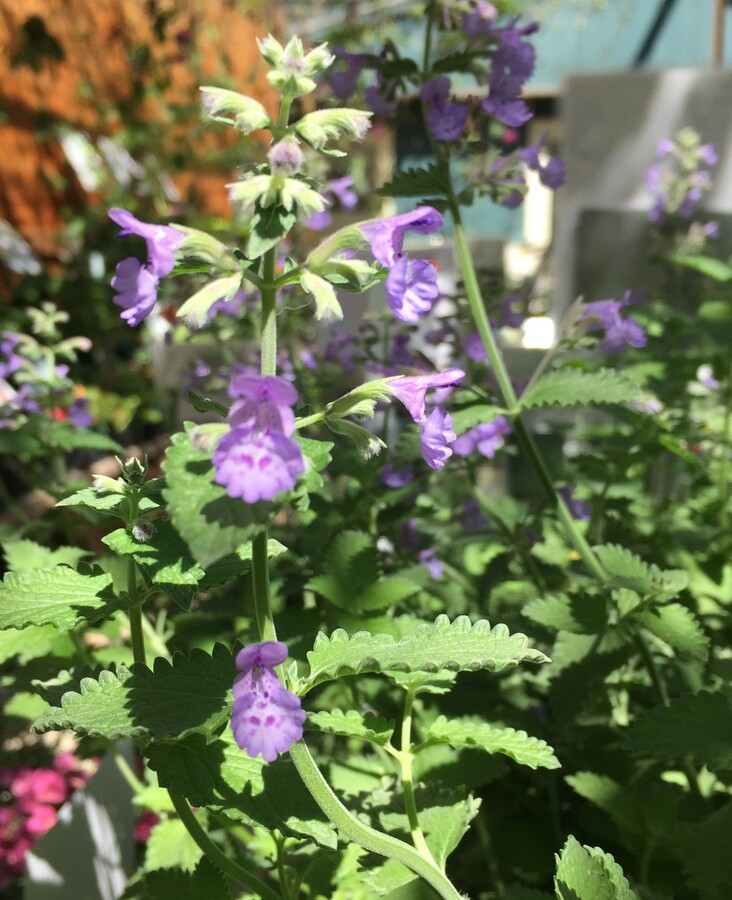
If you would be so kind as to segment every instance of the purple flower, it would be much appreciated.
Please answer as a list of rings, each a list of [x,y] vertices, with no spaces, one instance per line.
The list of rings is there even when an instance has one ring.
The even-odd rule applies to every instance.
[[[674,143],[669,139],[663,139],[658,142],[656,149],[655,156],[656,159],[662,159],[672,154],[674,149]]]
[[[429,548],[419,552],[419,562],[426,566],[433,580],[439,580],[442,576],[444,568],[443,562],[436,555],[437,552],[435,548]]]
[[[145,223],[140,221],[126,209],[114,208],[108,211],[109,218],[122,228],[120,232],[120,237],[132,234],[137,235],[145,239],[147,245],[148,259],[147,268],[157,278],[165,277],[173,270],[175,263],[175,254],[184,237],[183,233],[172,227]]]
[[[239,672],[233,683],[233,704],[231,726],[237,745],[253,758],[261,755],[266,762],[273,762],[280,753],[287,752],[291,746],[302,738],[303,726],[306,716],[299,697],[283,687],[273,669],[288,657],[287,647],[277,640],[246,646],[236,656],[236,666]]]
[[[453,444],[453,451],[460,456],[467,456],[476,451],[488,458],[493,458],[495,454],[504,444],[504,437],[512,431],[506,417],[500,416],[490,422],[476,426],[457,438]]]
[[[646,337],[643,328],[633,318],[621,319],[620,310],[629,303],[630,291],[626,293],[621,301],[608,300],[586,303],[579,321],[590,321],[589,330],[601,329],[606,331],[600,346],[606,351],[612,353],[621,351],[626,344],[638,348],[644,347],[646,343]]]
[[[533,45],[522,39],[538,29],[536,22],[517,29],[515,19],[511,24],[501,29],[496,29],[493,33],[499,40],[498,46],[494,52],[491,61],[491,70],[488,81],[489,94],[481,105],[484,110],[507,126],[520,127],[532,117],[532,113],[523,101],[519,99],[525,82],[533,73],[536,53]]]
[[[396,378],[389,383],[394,396],[403,403],[415,422],[421,422],[425,419],[426,411],[426,394],[428,390],[441,387],[456,386],[465,377],[465,372],[458,368],[451,368],[442,373],[419,376],[403,376]]]
[[[497,10],[495,6],[486,0],[474,0],[474,9],[464,14],[461,23],[463,32],[467,35],[472,37],[491,32],[493,23],[498,15]]]
[[[443,467],[447,459],[451,456],[453,451],[449,446],[457,438],[452,428],[452,420],[450,415],[440,408],[435,408],[430,414],[420,422],[420,449],[425,462],[432,468],[436,470]]]
[[[521,126],[531,119],[533,115],[529,108],[523,101],[516,99],[504,99],[499,96],[490,96],[480,103],[483,110],[509,127],[517,128]]]
[[[112,299],[114,303],[122,308],[121,318],[132,327],[136,327],[147,317],[154,307],[157,297],[158,278],[146,268],[133,256],[122,261],[117,265],[115,274],[110,285],[119,293]]]
[[[345,176],[332,180],[325,185],[323,195],[330,205],[332,198],[336,198],[344,209],[352,210],[358,203],[358,194],[352,190],[353,180],[352,176]],[[309,217],[305,225],[312,230],[319,231],[329,226],[332,221],[331,212],[327,208]]]
[[[286,176],[287,177],[299,173],[302,169],[304,161],[304,156],[303,152],[295,140],[284,139],[275,144],[270,150],[268,154],[268,160],[272,173]]]
[[[466,338],[463,345],[465,352],[469,358],[475,362],[484,362],[487,358],[487,352],[478,331],[474,331]]]
[[[542,164],[539,153],[543,150],[549,134],[545,132],[538,142],[519,151],[519,156],[528,167],[538,173],[542,184],[551,189],[557,189],[564,184],[566,177],[566,170],[563,162],[558,156],[551,157],[546,164]]]
[[[412,468],[406,465],[396,470],[391,462],[387,462],[382,469],[381,476],[382,480],[386,486],[395,489],[407,486],[413,481],[414,475]]]
[[[591,509],[589,502],[585,500],[577,499],[573,497],[575,486],[571,485],[567,485],[559,490],[559,494],[573,517],[582,521],[586,521],[590,519]]]
[[[231,425],[236,427],[243,426],[260,431],[266,429],[282,432],[288,438],[294,433],[295,417],[291,407],[297,402],[297,391],[287,380],[277,376],[263,376],[251,371],[236,375],[229,384],[228,393],[235,401],[231,408],[228,418]]]
[[[261,430],[244,425],[234,427],[220,439],[212,458],[215,471],[214,482],[225,487],[229,497],[239,497],[248,503],[274,499],[280,493],[291,490],[294,486],[298,475],[304,471],[304,462],[299,445],[279,430],[268,428]]]
[[[336,363],[348,373],[354,372],[358,363],[362,361],[360,349],[357,345],[353,336],[335,326],[330,329],[331,338],[324,348],[323,358],[327,362]]]
[[[426,260],[415,260],[403,255],[390,269],[385,284],[389,305],[395,315],[400,321],[415,322],[423,315],[430,312],[435,302],[441,296],[437,281],[437,272],[433,263]]]
[[[335,47],[332,52],[337,58],[344,61],[346,65],[345,71],[335,71],[330,76],[331,89],[335,97],[342,100],[348,99],[355,91],[358,78],[368,59],[367,54],[351,53],[340,47]]]
[[[2,334],[3,339],[0,343],[0,378],[5,379],[22,367],[23,360],[19,355],[14,352],[20,341],[20,335],[9,331],[3,331]]]
[[[701,231],[704,237],[714,239],[719,236],[719,223],[716,221],[710,221],[703,225]]]
[[[446,76],[441,76],[424,84],[419,92],[426,106],[426,118],[429,129],[435,139],[439,141],[454,141],[459,139],[463,133],[470,108],[465,104],[454,103],[449,98],[451,86],[450,79]]]
[[[718,161],[718,157],[715,148],[713,144],[704,144],[699,149],[699,158],[707,166],[712,167],[716,165]]]
[[[518,303],[522,303],[522,298],[520,294],[510,294],[502,301],[500,307],[503,320],[508,327],[515,328],[520,327],[526,317],[522,311],[514,312],[513,304]]]
[[[412,211],[361,225],[360,229],[369,242],[373,256],[384,267],[391,268],[402,255],[404,237],[407,231],[423,234],[432,234],[443,228],[443,216],[431,206],[420,206]]]
[[[393,98],[393,84],[389,82],[385,82],[381,75],[377,75],[377,79],[375,84],[367,88],[364,95],[366,103],[373,112],[378,116],[385,117],[390,115],[397,109],[397,102],[393,99],[389,99],[390,93]]]
[[[74,400],[68,409],[69,420],[76,426],[81,428],[90,427],[93,423],[94,419],[88,410],[89,400],[82,397]]]

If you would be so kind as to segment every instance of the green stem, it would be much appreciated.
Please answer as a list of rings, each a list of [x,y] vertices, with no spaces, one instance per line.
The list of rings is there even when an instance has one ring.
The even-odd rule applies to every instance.
[[[142,618],[142,601],[138,594],[137,581],[137,566],[131,557],[128,561],[127,582],[127,588],[130,604],[128,613],[134,662],[146,665],[146,657]]]
[[[339,800],[316,765],[305,743],[301,741],[290,748],[290,755],[304,783],[320,808],[346,839],[350,840],[367,850],[403,864],[430,884],[444,900],[464,900],[446,876],[414,848],[402,841],[379,832],[357,819]]]
[[[401,778],[405,805],[410,827],[410,831],[414,845],[421,855],[432,864],[438,866],[427,843],[418,818],[418,814],[413,784],[413,765],[414,755],[411,749],[411,734],[412,708],[415,694],[413,689],[408,689],[406,693],[404,711],[401,730],[401,746],[399,756],[401,768]]]
[[[238,863],[231,859],[218,847],[213,843],[196,818],[191,808],[185,799],[181,796],[169,791],[170,798],[180,819],[195,842],[207,858],[223,872],[228,875],[238,884],[242,884],[263,900],[282,900],[281,894],[269,886],[256,875]]]
[[[277,335],[275,310],[276,304],[276,289],[274,285],[275,277],[276,248],[272,248],[264,254],[263,269],[263,283],[260,291],[261,295],[261,375],[276,375],[276,368]]]
[[[720,512],[720,530],[724,535],[729,529],[729,514],[728,510],[729,500],[729,463],[730,441],[730,424],[732,400],[732,366],[731,364],[726,383],[724,393],[724,413],[722,437],[722,456],[720,464],[719,477]]]
[[[124,779],[136,795],[145,790],[145,786],[141,780],[136,776],[125,757],[117,747],[112,747],[112,753],[117,767]]]
[[[252,575],[255,611],[260,641],[273,641],[277,638],[270,601],[268,557],[268,533],[266,528],[253,538],[252,555]]]
[[[325,419],[325,415],[322,411],[308,416],[297,419],[295,425],[296,430],[298,430],[323,421]]]

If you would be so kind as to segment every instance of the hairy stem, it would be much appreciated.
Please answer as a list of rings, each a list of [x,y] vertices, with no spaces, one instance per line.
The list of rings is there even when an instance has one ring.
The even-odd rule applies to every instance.
[[[436,866],[438,866],[427,843],[419,821],[413,783],[413,765],[414,755],[411,750],[411,733],[412,709],[414,698],[414,689],[408,689],[406,693],[404,711],[401,730],[401,746],[399,757],[405,806],[409,822],[412,839],[415,847],[423,857]]]
[[[142,602],[138,592],[137,581],[137,567],[135,561],[130,557],[128,561],[127,578],[127,590],[130,604],[128,614],[134,662],[146,665],[146,655],[142,619]]]
[[[301,741],[290,748],[290,755],[304,783],[320,808],[346,839],[353,841],[365,849],[403,864],[430,884],[444,900],[464,900],[444,873],[412,847],[404,842],[388,835],[382,834],[359,820],[342,804],[329,785],[315,763],[305,743]]]
[[[240,864],[231,859],[218,847],[211,840],[199,823],[185,798],[169,790],[170,797],[180,819],[195,842],[207,858],[218,868],[233,879],[237,883],[246,887],[263,900],[282,900],[282,895]]]

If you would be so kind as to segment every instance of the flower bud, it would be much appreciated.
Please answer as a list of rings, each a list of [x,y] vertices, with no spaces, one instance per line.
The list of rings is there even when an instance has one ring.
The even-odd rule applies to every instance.
[[[237,260],[226,245],[219,241],[208,233],[184,226],[175,225],[171,227],[184,233],[184,237],[178,248],[179,252],[186,257],[192,257],[216,267],[221,270],[231,272],[239,270],[239,265]]]
[[[299,137],[315,149],[322,150],[327,141],[337,139],[344,135],[348,136],[358,141],[362,139],[370,127],[370,117],[373,113],[350,108],[334,108],[318,110],[303,116],[294,126],[294,131]]]
[[[343,318],[343,312],[333,287],[329,282],[309,271],[304,271],[300,277],[300,285],[305,291],[314,297],[316,309],[316,319],[327,322]]]
[[[298,144],[295,140],[285,138],[273,146],[270,150],[268,155],[268,159],[272,173],[287,176],[298,174],[302,169],[304,159],[304,155]]]
[[[230,90],[209,86],[204,86],[199,89],[202,93],[201,103],[205,113],[215,121],[221,122],[232,126],[246,135],[257,129],[266,128],[271,125],[271,120],[264,106],[254,99]]]
[[[147,455],[145,455],[144,460],[140,460],[134,457],[123,463],[118,457],[115,457],[121,468],[122,474],[122,478],[129,484],[138,485],[144,482],[147,475],[149,463]]]
[[[139,518],[134,522],[131,531],[131,533],[134,540],[140,543],[145,543],[154,535],[157,530],[153,523],[145,519]]]
[[[93,476],[92,487],[95,492],[100,493],[124,493],[124,483],[122,479],[114,479],[105,475],[97,474]]]

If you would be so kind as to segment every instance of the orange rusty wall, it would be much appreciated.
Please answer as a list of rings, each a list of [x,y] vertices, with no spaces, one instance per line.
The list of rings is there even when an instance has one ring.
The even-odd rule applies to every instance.
[[[226,84],[271,105],[273,96],[256,49],[255,38],[277,27],[278,3],[234,0],[0,0],[0,153],[0,217],[8,220],[46,261],[57,256],[56,240],[63,226],[63,209],[80,210],[88,200],[53,134],[60,123],[94,136],[115,133],[131,115],[143,121],[159,123],[166,141],[180,146],[199,124],[198,113],[192,111],[190,120],[171,121],[171,111],[196,104],[199,83]],[[197,197],[205,212],[224,212],[226,172],[209,169],[199,175]],[[209,158],[232,141],[233,134],[215,126],[202,138]],[[175,177],[184,193],[194,177],[184,170]],[[45,55],[36,55],[37,41],[28,42],[29,29],[34,36],[40,32]]]

